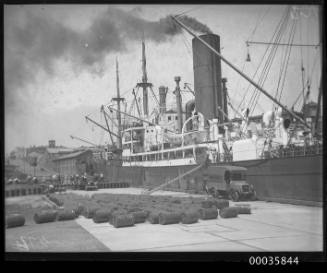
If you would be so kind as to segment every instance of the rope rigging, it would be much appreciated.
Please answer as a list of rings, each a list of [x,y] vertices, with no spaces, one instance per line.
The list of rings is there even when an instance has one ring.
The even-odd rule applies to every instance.
[[[268,56],[265,64],[261,72],[261,74],[258,83],[262,86],[266,80],[270,71],[272,64],[278,48],[278,44],[280,41],[286,29],[287,24],[289,20],[289,9],[287,9],[286,12],[285,16],[282,22],[277,30],[277,32],[274,39],[275,43],[271,46],[271,49]],[[248,104],[248,108],[251,110],[251,114],[252,114],[254,110],[261,93],[259,91],[257,88],[254,88],[252,95]]]
[[[302,81],[303,93],[302,91],[303,95],[303,100],[305,100],[305,96],[304,87],[305,83],[303,82],[305,81],[304,77],[304,73],[303,58],[303,52],[302,47],[300,47],[301,61],[301,75]],[[302,34],[301,21],[301,17],[299,17],[299,21],[300,29],[299,34],[300,32],[300,43],[302,43]]]
[[[275,96],[276,100],[277,99],[279,91],[279,89],[282,78],[285,69],[286,59],[287,55],[288,57],[288,53],[291,48],[290,44],[291,37],[291,35],[287,45],[287,46],[284,53],[284,57],[282,58],[281,59],[281,64],[279,77],[277,86]],[[294,22],[292,26],[291,32],[291,34],[294,26]]]
[[[269,42],[271,44],[267,47],[266,47],[265,51],[252,77],[252,79],[253,81],[258,72],[260,67],[262,64],[270,47],[272,42],[283,24],[285,21],[288,15],[290,8],[288,7],[283,14],[272,36]],[[249,83],[245,92],[239,104],[236,109],[238,111],[239,111],[241,106],[244,102],[247,95],[252,85]]]
[[[285,84],[287,72],[288,70],[288,66],[289,62],[292,49],[291,45],[290,47],[289,45],[289,52],[287,57],[287,61],[285,67],[284,74],[283,74],[284,76],[281,88],[281,91],[280,92],[278,101],[280,102],[281,100],[282,92]],[[296,24],[294,24],[293,31],[290,43],[292,43],[292,42],[294,39],[295,34]]]
[[[306,54],[306,61],[301,44],[302,45],[304,41],[302,35],[302,31],[301,16],[293,17],[293,23],[290,28],[288,40],[286,44],[282,43],[275,43],[281,45],[286,45],[285,51],[282,55],[279,77],[275,94],[275,98],[279,103],[281,100],[285,84],[291,56],[292,50],[295,43],[293,43],[295,37],[296,29],[299,29],[299,33],[300,43],[299,42],[300,50],[300,56],[301,64],[300,62],[301,71],[302,87],[301,92],[293,104],[292,110],[302,95],[304,103],[306,101],[310,92],[310,88],[311,80],[316,64],[318,50],[316,53],[311,69],[311,73],[305,73],[305,67],[309,68],[310,64],[309,57],[309,47],[307,47]],[[257,93],[251,95],[249,106],[252,108],[251,115],[254,110],[258,102],[261,93]],[[309,35],[307,35],[307,44],[309,44]],[[309,23],[307,19],[307,33],[308,31],[308,25]],[[273,108],[274,108],[276,103],[273,103]],[[313,48],[317,49],[318,45]],[[306,88],[309,90],[305,93]],[[261,77],[259,81],[261,83]]]

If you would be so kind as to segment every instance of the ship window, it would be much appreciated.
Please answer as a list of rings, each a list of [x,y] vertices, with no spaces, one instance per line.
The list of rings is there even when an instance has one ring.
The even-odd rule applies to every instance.
[[[131,140],[131,136],[130,132],[126,132],[125,138],[125,142],[127,142]]]
[[[171,121],[171,116],[168,116],[168,121]]]
[[[130,144],[123,144],[123,149],[129,149],[130,148]]]
[[[189,149],[185,151],[185,156],[188,157],[193,157],[193,150],[191,149]]]

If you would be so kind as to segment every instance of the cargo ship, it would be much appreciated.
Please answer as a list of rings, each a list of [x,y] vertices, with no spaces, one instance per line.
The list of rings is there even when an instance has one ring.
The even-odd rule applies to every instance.
[[[106,126],[86,117],[90,121],[99,126],[109,133],[115,148],[106,152],[106,160],[97,164],[96,171],[101,172],[112,182],[127,182],[134,186],[144,187],[150,189],[167,184],[166,189],[178,191],[204,192],[203,182],[209,174],[215,173],[215,169],[225,165],[243,167],[247,168],[247,181],[256,189],[257,197],[262,200],[309,205],[321,205],[323,200],[322,160],[323,148],[321,122],[321,88],[318,97],[318,103],[308,103],[304,101],[302,111],[298,112],[285,106],[225,58],[220,51],[220,36],[210,33],[198,36],[177,17],[172,17],[173,21],[193,36],[192,45],[193,52],[194,90],[184,84],[195,97],[183,105],[180,85],[181,77],[175,76],[176,87],[173,92],[176,102],[176,110],[166,110],[167,87],[159,86],[158,97],[147,77],[145,51],[145,44],[142,40],[142,81],[135,86],[136,91],[142,90],[142,104],[133,89],[134,99],[132,103],[137,109],[138,116],[121,110],[121,104],[124,99],[120,97],[118,61],[116,62],[117,82],[117,97],[113,98],[115,105],[102,105],[101,110],[105,116]],[[274,109],[259,116],[250,116],[251,109],[245,108],[239,111],[230,102],[227,87],[227,79],[222,77],[221,64],[222,60],[259,91],[271,100]],[[156,103],[155,111],[149,114],[148,91],[152,93]],[[116,113],[116,131],[109,123],[110,113]],[[237,114],[238,118],[230,119],[228,115],[228,106]],[[198,167],[207,162],[205,169]],[[125,121],[122,125],[122,116]]]

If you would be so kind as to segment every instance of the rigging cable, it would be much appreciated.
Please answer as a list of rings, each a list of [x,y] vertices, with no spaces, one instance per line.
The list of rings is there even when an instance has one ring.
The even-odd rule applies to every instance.
[[[278,95],[282,96],[281,95],[283,88],[283,74],[285,77],[285,74],[287,70],[288,61],[287,60],[289,59],[291,48],[292,50],[292,45],[291,45],[293,41],[295,32],[295,21],[293,21],[292,27],[291,27],[289,39],[285,51],[284,57],[282,58],[282,62],[280,72],[277,88],[276,89],[275,98],[277,101]],[[281,82],[282,84],[282,86],[279,94],[279,89]],[[275,103],[273,103],[273,108],[275,107]]]
[[[305,100],[305,96],[304,87],[305,83],[304,82],[304,73],[303,56],[303,51],[302,47],[300,47],[301,61],[301,72],[302,84],[303,90],[302,94],[303,96],[303,100]],[[301,15],[299,15],[299,19],[298,17],[300,28],[300,32],[299,30],[300,36],[300,44],[302,44],[302,36],[301,19]]]
[[[264,18],[268,13],[270,11],[271,7],[268,7],[268,8],[265,13],[261,16],[261,19],[260,17],[258,18],[254,28],[248,39],[249,42],[252,38],[253,38],[256,31],[258,27],[262,22]]]
[[[279,88],[281,81],[284,69],[286,61],[286,58],[288,50],[289,43],[287,43],[287,48],[286,46],[284,56],[285,57],[281,58],[281,64],[279,77],[277,86],[275,95],[275,99],[277,99],[279,91]]]
[[[287,17],[288,13],[287,11],[285,18],[280,21],[281,24],[279,24],[275,31],[271,40],[272,41],[276,41],[277,43],[273,43],[270,45],[272,45],[266,61],[264,66],[261,72],[258,82],[261,86],[265,82],[269,73],[272,63],[273,60],[277,51],[277,44],[279,42],[285,29],[285,26],[288,21],[289,16],[288,15]],[[260,95],[259,91],[255,88],[254,87],[252,95],[248,103],[248,107],[250,110],[249,116],[251,116],[254,110],[258,100],[256,100]],[[259,69],[270,46],[269,44],[257,69],[256,74]],[[242,126],[241,131],[243,131],[245,124]]]
[[[273,43],[269,54],[265,64],[262,70],[261,75],[259,79],[259,83],[262,85],[266,80],[269,72],[272,65],[273,60],[276,54],[278,48],[277,44],[278,44],[286,28],[287,23],[289,18],[289,13],[286,13],[286,16],[283,21],[278,30],[276,29],[277,33],[275,36],[274,41],[277,43]],[[260,94],[256,88],[255,87],[252,95],[248,104],[250,109],[253,108],[251,112],[255,111],[254,110],[253,106],[257,104],[255,103],[260,96]]]
[[[289,12],[289,8],[290,10],[289,6],[285,11],[280,20],[269,42],[271,44],[273,41],[276,34],[285,20]],[[257,67],[255,72],[252,77],[252,79],[253,81],[258,72],[260,67],[264,60],[270,46],[269,44],[265,50],[265,51]],[[236,109],[238,112],[242,104],[245,100],[245,98],[249,90],[250,90],[251,84],[248,84],[247,88],[239,104]]]
[[[314,58],[314,62],[312,67],[311,69],[311,73],[309,74],[310,76],[308,78],[309,81],[311,82],[311,81],[315,67],[317,63],[319,50],[318,49],[317,47],[316,50],[317,50]]]
[[[287,59],[283,62],[283,67],[282,71],[284,71],[284,73],[281,73],[281,76],[285,75],[282,81],[282,86],[281,88],[279,101],[280,101],[286,77],[286,76],[288,65],[289,60],[292,48],[291,44],[292,44],[294,37],[295,31],[295,27],[296,25],[294,21],[290,31],[291,35],[291,36],[288,42],[288,47],[287,45],[288,52],[286,49],[285,57],[285,59],[287,55]],[[261,94],[260,92],[259,95],[257,97],[257,102]],[[255,107],[256,103],[254,106]],[[277,97],[276,98],[277,100]],[[274,106],[274,103],[273,104]]]
[[[282,28],[279,34],[279,36],[276,40],[276,44],[274,48],[273,47],[274,52],[272,52],[271,59],[268,61],[270,61],[268,69],[264,79],[263,80],[261,84],[263,85],[267,78],[269,72],[271,68],[273,60],[274,59],[278,48],[278,44],[281,40],[281,38],[286,30],[286,26],[285,28]],[[257,91],[251,107],[252,107],[252,112],[253,112],[256,106],[261,94]],[[283,75],[282,72],[284,70],[283,66],[285,63],[285,61],[284,61],[281,68],[280,72],[280,76],[279,81],[280,82],[282,75]],[[293,24],[291,30],[292,33],[294,23]],[[286,25],[289,20],[288,20],[285,23]],[[285,57],[287,54],[288,53],[285,53]],[[287,45],[289,46],[289,42]],[[278,93],[278,89],[277,87],[277,91]],[[289,18],[290,17],[286,18],[289,19]],[[288,50],[284,51],[287,52],[287,51]],[[279,83],[277,84],[279,85]]]
[[[289,9],[286,9],[285,13],[280,20],[270,41],[269,43],[271,43],[273,40],[276,34],[276,33],[281,27],[282,21],[283,23],[285,19],[284,16],[287,16],[287,10]],[[265,51],[264,54],[261,59],[252,78],[253,80],[259,70],[260,67],[268,51],[269,47],[270,46],[268,46]],[[245,102],[245,98],[249,90],[250,90],[251,84],[248,84],[248,86],[244,95],[237,108],[238,111],[243,103]],[[257,21],[258,25],[256,25],[252,33],[252,38],[255,32],[255,31],[259,24],[259,21]],[[262,15],[262,19],[260,22],[261,24],[261,22],[270,9],[271,8],[269,8],[264,15],[263,17]],[[250,40],[251,34],[250,37],[247,39]]]
[[[290,46],[289,52],[286,65],[285,69],[284,76],[282,84],[281,89],[279,96],[279,101],[278,99],[279,103],[281,101],[282,93],[282,92],[284,88],[286,77],[288,69],[288,66],[292,50],[292,46]],[[296,24],[294,24],[294,27],[292,37],[290,43],[292,43],[294,39],[295,34]]]
[[[271,7],[269,7],[263,15],[257,19],[255,26],[252,32],[249,36],[247,40],[249,41],[253,38],[256,31],[259,26],[262,22],[264,18],[268,13],[270,11]],[[239,97],[238,90],[239,85],[241,78],[240,76],[236,85],[236,88],[233,90],[237,91],[235,92],[235,96]],[[246,64],[247,62],[245,59],[241,70],[243,73]]]

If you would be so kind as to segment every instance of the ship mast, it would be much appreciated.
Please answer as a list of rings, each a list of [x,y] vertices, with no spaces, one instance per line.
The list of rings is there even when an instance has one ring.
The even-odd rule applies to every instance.
[[[118,111],[117,111],[118,129],[118,133],[119,137],[118,142],[118,148],[121,149],[122,149],[122,144],[121,129],[122,131],[121,122],[121,104],[120,106],[121,101],[124,101],[124,98],[121,98],[120,95],[119,78],[119,69],[118,60],[116,57],[116,83],[117,93],[117,97],[113,98],[112,99],[112,100],[117,101],[117,105]]]
[[[146,118],[147,118],[149,114],[148,99],[148,88],[152,89],[152,83],[148,83],[147,72],[146,67],[146,63],[145,46],[144,37],[142,37],[142,81],[138,83],[137,83],[136,87],[139,88],[141,87],[143,91],[143,117]]]
[[[300,117],[298,116],[292,111],[282,104],[272,96],[266,91],[258,84],[251,79],[239,69],[236,67],[218,52],[211,46],[202,39],[195,34],[194,34],[192,30],[186,26],[176,18],[173,16],[171,16],[173,20],[190,34],[195,38],[197,39],[214,53],[223,61],[234,70],[249,82],[266,96],[273,101],[284,110],[289,113],[289,114],[300,122],[308,128],[311,129],[309,125]]]

